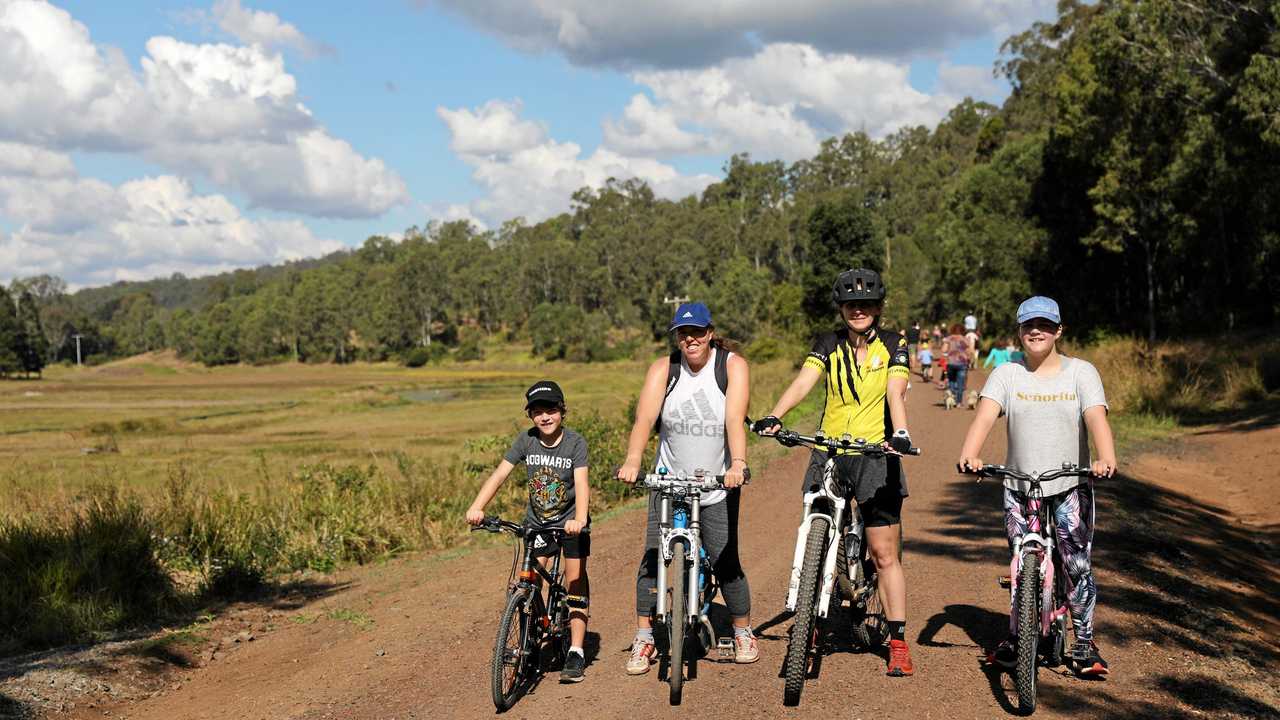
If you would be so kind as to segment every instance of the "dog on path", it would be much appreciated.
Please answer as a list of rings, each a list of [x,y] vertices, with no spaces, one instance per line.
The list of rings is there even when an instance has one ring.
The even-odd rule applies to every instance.
[[[951,390],[946,390],[944,397],[944,403],[945,409],[950,410],[955,408],[957,404],[956,399]]]
[[[977,390],[969,390],[967,394],[966,401],[967,408],[970,410],[975,410],[979,399],[979,394]]]

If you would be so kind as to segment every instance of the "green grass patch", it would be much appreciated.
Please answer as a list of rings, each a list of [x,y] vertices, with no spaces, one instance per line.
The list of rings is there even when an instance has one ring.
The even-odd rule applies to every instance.
[[[338,608],[329,611],[328,616],[331,619],[350,624],[361,630],[369,630],[374,624],[373,618],[366,613],[348,608]]]

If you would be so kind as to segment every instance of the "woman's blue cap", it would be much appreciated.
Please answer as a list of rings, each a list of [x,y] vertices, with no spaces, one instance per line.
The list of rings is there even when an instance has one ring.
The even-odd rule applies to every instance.
[[[679,305],[676,310],[673,318],[669,327],[669,331],[682,326],[707,327],[713,325],[710,312],[706,305],[700,302],[693,302]]]
[[[1022,302],[1017,310],[1017,322],[1021,324],[1035,318],[1042,318],[1047,319],[1056,324],[1062,324],[1058,303],[1052,299],[1044,296],[1034,296]]]

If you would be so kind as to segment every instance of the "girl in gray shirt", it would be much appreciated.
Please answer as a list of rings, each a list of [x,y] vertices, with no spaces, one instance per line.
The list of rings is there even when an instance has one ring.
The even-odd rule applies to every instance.
[[[996,420],[1002,415],[1008,417],[1008,467],[1033,475],[1062,467],[1067,462],[1090,468],[1095,477],[1111,477],[1116,469],[1115,445],[1107,417],[1108,407],[1099,373],[1088,361],[1061,355],[1055,346],[1063,331],[1058,303],[1039,295],[1023,302],[1018,310],[1019,336],[1026,353],[1022,362],[1006,363],[993,371],[981,393],[981,399],[961,452],[959,466],[976,470],[982,468],[981,450]],[[1071,651],[1071,667],[1081,675],[1106,675],[1109,669],[1093,641],[1093,618],[1097,592],[1091,565],[1094,513],[1093,479],[1072,477],[1051,481],[1041,486],[1045,497],[1054,497],[1057,544],[1068,579],[1070,606],[1076,641]],[[1006,479],[1004,494],[1006,527],[1010,542],[1026,531],[1027,523],[1023,510],[1026,488]],[[989,661],[1010,666],[1016,656],[1016,638],[1009,638],[990,654]],[[1090,463],[1089,438],[1097,448],[1098,459]],[[1016,627],[1015,608],[1011,608],[1011,629]]]

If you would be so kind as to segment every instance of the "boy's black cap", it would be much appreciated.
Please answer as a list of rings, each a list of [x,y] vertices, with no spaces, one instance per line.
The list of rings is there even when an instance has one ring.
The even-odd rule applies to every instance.
[[[553,381],[543,380],[532,385],[526,392],[526,402],[525,409],[528,410],[533,404],[564,405],[564,395],[559,385]]]

